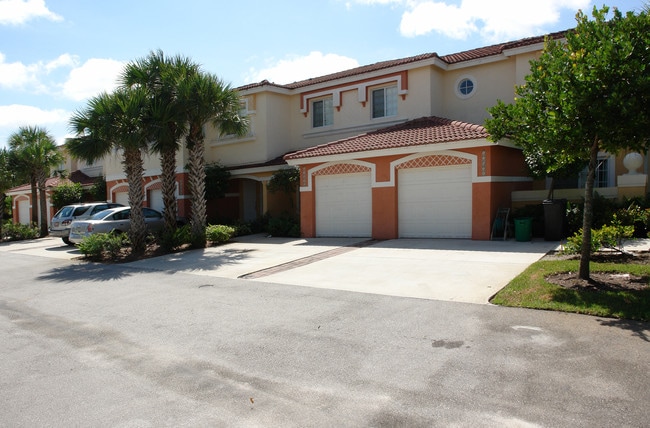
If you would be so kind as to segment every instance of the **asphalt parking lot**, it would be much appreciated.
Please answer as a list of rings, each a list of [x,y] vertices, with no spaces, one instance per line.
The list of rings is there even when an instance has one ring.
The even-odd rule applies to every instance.
[[[520,245],[471,250],[457,241],[458,248],[433,262],[432,256],[451,250],[449,242],[442,251],[429,241],[423,249],[388,241],[348,249],[337,242],[274,241],[236,242],[220,247],[130,264],[104,264],[62,259],[76,257],[75,250],[44,242],[1,245],[0,318],[0,425],[14,427],[59,426],[134,427],[258,426],[311,427],[475,426],[486,427],[589,427],[600,426],[639,427],[647,425],[650,373],[647,355],[650,327],[647,323],[423,298],[396,297],[373,292],[348,292],[325,287],[328,275],[371,278],[375,270],[425,264],[459,265],[515,258]],[[293,281],[321,271],[322,286],[281,284],[276,276],[293,272]],[[358,273],[344,268],[376,263]],[[281,260],[289,260],[291,269],[265,270],[282,265]],[[339,260],[341,265],[328,274],[328,264]],[[238,276],[268,274],[245,280]],[[384,258],[395,257],[396,265]],[[446,288],[442,277],[438,288]]]

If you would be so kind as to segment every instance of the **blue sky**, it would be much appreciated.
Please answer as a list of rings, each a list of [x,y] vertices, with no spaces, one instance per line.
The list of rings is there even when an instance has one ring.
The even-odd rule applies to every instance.
[[[0,0],[0,147],[5,146],[9,135],[23,125],[43,125],[61,145],[69,134],[67,123],[72,111],[83,108],[89,97],[114,87],[116,78],[125,63],[145,56],[152,50],[161,49],[168,55],[179,54],[189,57],[234,87],[266,79],[278,83],[287,83],[376,62],[430,52],[442,55],[574,27],[576,10],[591,11],[592,7],[604,3],[585,0],[260,0],[221,1],[209,0],[121,0],[99,1],[77,0]],[[607,4],[623,10],[641,10],[648,0],[610,0]]]

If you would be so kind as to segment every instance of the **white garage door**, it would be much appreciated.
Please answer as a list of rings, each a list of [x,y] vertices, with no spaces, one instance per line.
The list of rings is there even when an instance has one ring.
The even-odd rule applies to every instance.
[[[115,193],[115,202],[121,204],[125,206],[129,206],[128,193],[129,192],[119,192]]]
[[[407,169],[399,170],[398,205],[398,211],[399,219],[398,224],[400,237],[447,238],[471,238],[472,210],[472,199],[471,170],[469,164],[459,166],[451,166]]]
[[[18,210],[19,222],[20,224],[29,225],[31,221],[30,212],[30,200],[19,200],[18,203]]]
[[[163,197],[162,193],[162,189],[157,189],[155,190],[150,190],[149,192],[149,196],[150,200],[149,203],[149,207],[155,210],[162,212],[164,209]]]
[[[372,202],[370,173],[357,173],[353,174],[344,174],[316,176],[316,236],[337,236],[370,237],[372,230]]]

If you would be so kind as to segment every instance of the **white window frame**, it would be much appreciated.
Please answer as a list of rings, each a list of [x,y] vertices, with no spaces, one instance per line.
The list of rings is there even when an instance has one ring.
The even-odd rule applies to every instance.
[[[477,80],[471,75],[465,75],[461,76],[456,80],[454,89],[456,94],[458,98],[465,99],[470,98],[476,94],[478,88],[477,85]],[[472,84],[472,91],[468,93],[463,93],[461,90],[461,85],[466,81],[470,81]]]
[[[333,125],[334,108],[333,103],[333,97],[326,97],[324,98],[316,99],[311,101],[312,121],[311,119],[312,128],[321,128]],[[319,118],[316,114],[316,104],[322,104],[322,112]],[[317,119],[319,119],[319,124],[316,123]]]
[[[249,137],[253,135],[253,124],[251,118],[251,114],[255,112],[249,110],[249,102],[248,98],[241,98],[240,103],[239,116],[242,118],[249,118],[248,131],[245,137]],[[222,137],[222,139],[233,139],[237,137],[236,134],[227,134]]]
[[[396,84],[379,87],[370,89],[371,98],[370,101],[370,114],[372,119],[378,119],[397,116],[398,112],[398,88]],[[374,106],[375,102],[375,97],[377,96],[379,91],[383,91],[382,95],[383,99],[383,115],[375,115],[375,110]],[[394,111],[390,109],[394,105]],[[389,99],[394,97],[394,100]]]
[[[601,165],[606,165],[607,181],[606,186],[600,186],[596,175],[594,183],[594,188],[615,187],[615,157],[608,153],[602,153],[602,152],[598,154],[597,169],[596,173],[597,175]],[[578,184],[579,188],[586,188],[586,183],[588,171],[588,166],[579,174]]]

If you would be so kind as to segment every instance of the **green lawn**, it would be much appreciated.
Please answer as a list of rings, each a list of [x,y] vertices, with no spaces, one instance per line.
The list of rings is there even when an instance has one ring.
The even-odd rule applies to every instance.
[[[566,272],[577,272],[579,265],[579,260],[540,260],[527,269],[492,298],[491,303],[498,305],[570,312],[606,317],[650,321],[650,266],[646,264],[612,263],[596,263],[592,262],[590,266],[591,272],[610,272],[629,273],[643,277],[648,286],[641,290],[606,291],[569,289],[547,282],[545,278],[551,274]]]

